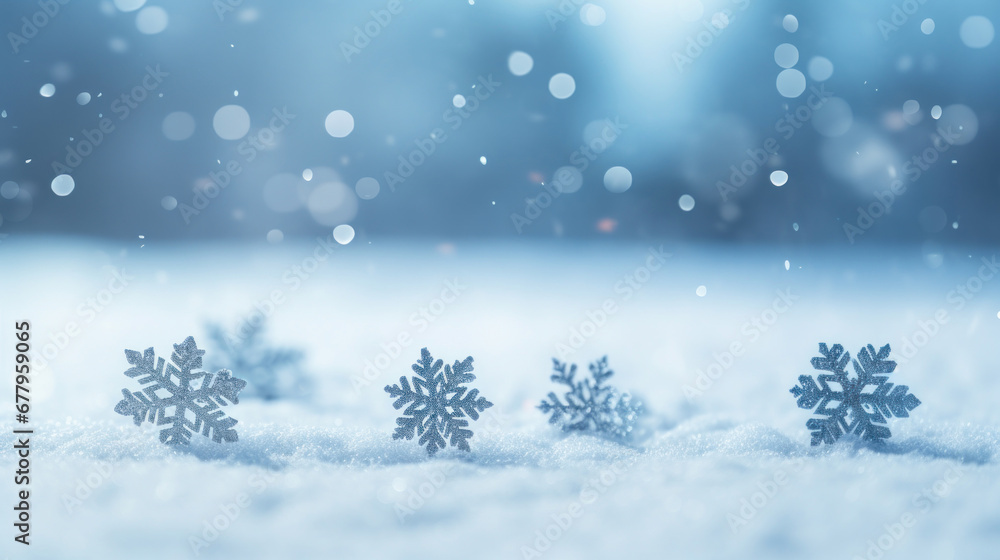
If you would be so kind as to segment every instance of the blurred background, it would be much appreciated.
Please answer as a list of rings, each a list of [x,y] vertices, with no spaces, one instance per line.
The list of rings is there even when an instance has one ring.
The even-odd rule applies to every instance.
[[[584,2],[580,0],[310,1],[217,0],[213,2],[120,0],[58,1],[0,3],[7,52],[0,60],[0,235],[60,233],[131,240],[236,238],[273,243],[350,224],[359,236],[398,235],[444,238],[643,238],[789,244],[987,244],[1000,240],[1000,175],[995,164],[998,63],[994,29],[1000,10],[995,2],[693,0]]]

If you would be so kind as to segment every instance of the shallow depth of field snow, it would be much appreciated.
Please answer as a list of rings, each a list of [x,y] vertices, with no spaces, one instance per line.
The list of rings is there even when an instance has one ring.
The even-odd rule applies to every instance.
[[[985,558],[995,554],[1000,538],[998,446],[1000,362],[994,351],[1000,330],[996,289],[989,281],[961,307],[948,294],[978,271],[987,248],[947,254],[943,266],[930,268],[918,250],[886,252],[860,244],[847,250],[720,249],[692,246],[663,248],[671,255],[660,270],[640,272],[654,248],[641,245],[440,244],[358,239],[339,249],[298,285],[287,281],[319,245],[292,240],[266,248],[242,245],[165,246],[146,238],[144,247],[50,239],[10,239],[3,245],[3,334],[14,320],[30,319],[35,347],[59,338],[70,320],[81,328],[33,377],[32,545],[28,556],[5,536],[2,556],[41,558],[525,558],[743,558]],[[156,429],[112,412],[123,388],[140,389],[121,373],[128,367],[123,350],[153,348],[162,357],[189,334],[212,353],[203,326],[210,319],[232,327],[277,289],[285,297],[269,321],[269,342],[303,349],[318,388],[308,401],[244,401],[226,410],[238,420],[239,442],[220,446],[197,434],[190,448],[176,451],[158,443]],[[891,344],[898,366],[889,381],[907,385],[922,402],[909,418],[891,422],[891,443],[879,452],[852,441],[812,449],[805,423],[811,412],[798,408],[789,390],[810,367],[819,342],[841,343],[853,356],[863,344]],[[395,413],[382,387],[408,373],[423,346],[448,363],[473,355],[477,388],[496,405],[475,423],[470,454],[448,448],[430,461],[414,441],[392,441]],[[649,412],[635,446],[558,433],[534,407],[550,390],[550,360],[575,328],[589,336],[566,358],[582,366],[607,353],[615,385],[642,398]],[[355,386],[364,368],[402,335],[410,343],[367,385]],[[115,266],[133,279],[97,313],[77,312],[108,286]],[[10,430],[0,437],[5,504],[13,498]],[[717,360],[723,364],[700,396],[687,400],[683,390]],[[609,298],[617,310],[596,330],[585,324]],[[902,352],[922,323],[935,334],[915,336],[922,348],[906,360]],[[13,403],[9,385],[0,394],[5,426]],[[453,303],[436,302],[450,282],[459,284]],[[778,291],[791,294],[792,305],[776,304]],[[745,350],[736,358],[724,354],[735,342]],[[194,553],[192,537],[209,545]],[[930,324],[943,308],[947,322]]]

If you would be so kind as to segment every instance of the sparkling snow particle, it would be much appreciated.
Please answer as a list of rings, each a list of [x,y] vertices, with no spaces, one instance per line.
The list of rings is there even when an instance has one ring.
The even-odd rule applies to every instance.
[[[982,16],[971,16],[964,20],[960,28],[960,37],[962,41],[967,47],[979,49],[987,46],[992,43],[994,36],[994,27],[990,20]]]
[[[271,229],[266,235],[266,239],[268,243],[273,244],[277,244],[282,242],[284,238],[284,235],[282,231],[278,229]]]
[[[819,109],[815,111],[811,121],[814,128],[819,134],[828,137],[836,137],[844,135],[851,127],[853,123],[853,112],[849,104],[844,99],[837,97],[830,97]]]
[[[40,87],[39,91],[40,95],[47,98],[53,96],[56,90],[54,84],[47,83]]]
[[[172,196],[166,196],[161,199],[161,205],[165,210],[169,211],[174,210],[178,206],[178,202],[176,198]]]
[[[380,185],[377,179],[370,177],[363,177],[356,182],[355,191],[360,198],[366,200],[370,200],[376,197],[379,193],[380,189]]]
[[[168,24],[169,20],[167,12],[162,8],[158,6],[150,6],[142,9],[136,16],[136,26],[141,33],[149,35],[157,34],[165,30]]]
[[[354,130],[355,123],[353,116],[348,112],[344,110],[335,110],[328,114],[325,120],[325,128],[328,134],[336,138],[343,138],[347,136]]]
[[[528,74],[533,68],[533,58],[528,54],[521,51],[515,51],[508,57],[508,68],[511,73],[516,76],[523,76]]]
[[[799,231],[799,224],[797,223],[793,223],[792,226],[794,231]]]
[[[76,99],[77,103],[82,106],[88,104],[91,100],[91,94],[87,92],[81,92]]]
[[[774,52],[774,60],[780,67],[788,69],[793,67],[799,61],[799,53],[796,47],[788,42],[778,45]]]
[[[17,197],[19,193],[20,189],[19,185],[13,181],[4,181],[0,187],[0,195],[5,199],[11,200]]]
[[[226,105],[217,110],[213,118],[213,128],[219,137],[226,140],[237,140],[244,137],[249,131],[251,125],[249,113],[242,107],[238,105]]]
[[[579,17],[584,24],[590,26],[600,26],[606,21],[606,11],[601,7],[591,3],[588,3],[583,5],[580,9]]]
[[[347,245],[355,238],[355,231],[352,226],[344,224],[336,227],[333,231],[333,235],[335,240],[342,245]]]
[[[779,187],[785,185],[788,179],[788,173],[782,170],[775,170],[770,175],[770,179],[773,185]]]
[[[632,175],[626,167],[616,166],[609,169],[604,176],[604,184],[606,189],[613,193],[622,193],[628,190],[632,184]]]
[[[485,156],[481,156],[480,158],[480,162],[482,165],[486,165],[487,163],[487,159]]]
[[[69,174],[61,174],[54,178],[51,183],[51,188],[54,193],[59,196],[67,196],[75,189],[75,181]]]
[[[553,176],[552,184],[560,193],[567,194],[576,192],[583,186],[583,177],[581,172],[574,166],[564,166],[557,169]]]
[[[959,145],[964,145],[972,142],[978,133],[979,123],[976,113],[968,106],[961,104],[948,105],[943,109],[938,127],[950,133],[949,143]]]
[[[929,35],[934,32],[935,27],[935,23],[933,19],[927,18],[922,21],[920,25],[921,30],[925,35]]]
[[[575,79],[570,75],[565,73],[557,73],[551,77],[548,88],[551,94],[558,99],[566,99],[574,94],[576,87]]]
[[[942,109],[940,105],[934,105],[931,110],[931,117],[936,120],[940,118],[942,114]]]
[[[784,264],[786,271],[790,270],[790,261],[785,259]]]
[[[457,108],[461,108],[465,106],[467,102],[466,97],[460,94],[457,94],[453,97],[452,102],[453,106]]]
[[[799,23],[796,16],[789,14],[784,17],[782,23],[784,30],[790,33],[794,33],[797,31]]]
[[[169,113],[162,122],[162,130],[165,137],[170,140],[175,141],[182,141],[192,136],[195,129],[195,120],[189,113],[181,111]]]
[[[790,98],[797,98],[806,90],[806,83],[805,76],[799,71],[795,69],[784,69],[778,76],[776,80],[776,86],[778,91],[783,97]]]
[[[306,203],[308,210],[315,221],[322,225],[333,227],[354,219],[358,209],[358,199],[349,187],[337,180],[322,183],[309,193]]]
[[[821,56],[816,56],[811,58],[808,64],[808,71],[809,75],[813,80],[822,82],[828,79],[832,76],[834,69],[833,63],[828,59]]]
[[[696,291],[696,295],[699,297],[705,297],[707,294],[707,287],[703,285],[701,285],[697,287]]]
[[[302,176],[303,180],[307,181],[307,182],[312,180],[313,176],[313,172],[311,169],[307,168],[302,171]]]
[[[685,194],[679,198],[678,203],[681,210],[687,212],[692,210],[695,206],[695,200],[691,195]]]

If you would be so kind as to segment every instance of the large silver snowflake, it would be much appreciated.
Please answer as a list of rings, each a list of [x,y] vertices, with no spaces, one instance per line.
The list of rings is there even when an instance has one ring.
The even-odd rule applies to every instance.
[[[246,381],[231,376],[230,370],[222,369],[214,374],[198,370],[202,365],[202,357],[206,351],[198,349],[194,337],[187,337],[181,344],[174,344],[170,362],[165,364],[164,358],[156,358],[152,346],[142,353],[132,350],[125,350],[126,358],[133,367],[123,373],[130,378],[136,378],[144,388],[137,393],[122,389],[123,398],[115,407],[115,412],[132,418],[138,427],[144,420],[159,426],[168,425],[159,432],[160,441],[167,444],[189,444],[193,433],[200,432],[217,443],[238,441],[238,436],[234,426],[238,421],[227,416],[221,407],[230,403],[238,404],[238,394],[246,385]]]
[[[895,370],[896,362],[885,359],[890,355],[890,345],[886,344],[877,353],[872,345],[862,348],[853,362],[855,376],[851,377],[845,369],[851,357],[839,343],[829,349],[826,343],[819,343],[819,351],[823,356],[812,358],[813,369],[832,372],[818,376],[819,384],[809,375],[799,376],[799,385],[789,390],[797,399],[798,407],[806,409],[815,408],[814,413],[827,418],[810,418],[805,425],[812,431],[812,445],[823,443],[832,444],[844,434],[855,434],[866,441],[881,442],[892,436],[886,421],[892,417],[909,417],[909,412],[922,403],[913,395],[908,393],[908,387],[887,382],[888,375]]]
[[[473,435],[464,416],[477,421],[479,413],[494,405],[483,397],[478,397],[478,389],[467,390],[463,385],[477,379],[471,372],[473,368],[471,355],[461,362],[456,360],[453,365],[444,365],[441,359],[434,361],[427,348],[422,348],[420,361],[411,366],[414,372],[412,388],[407,378],[402,376],[399,384],[385,387],[385,391],[396,400],[392,405],[397,410],[407,405],[402,417],[395,420],[398,426],[393,434],[393,439],[412,439],[415,435],[419,436],[418,443],[426,448],[429,455],[433,455],[449,443],[462,451],[470,451],[468,441]]]

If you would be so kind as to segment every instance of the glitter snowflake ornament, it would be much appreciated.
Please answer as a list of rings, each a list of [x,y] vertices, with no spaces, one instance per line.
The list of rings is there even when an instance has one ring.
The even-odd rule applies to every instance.
[[[888,375],[895,370],[896,362],[887,359],[890,353],[890,345],[886,344],[877,353],[872,345],[862,348],[854,361],[841,345],[837,344],[830,348],[824,343],[819,343],[820,357],[814,357],[811,362],[814,369],[831,373],[818,375],[819,384],[809,375],[799,376],[799,384],[789,391],[796,397],[799,408],[814,409],[815,414],[827,417],[809,419],[805,425],[812,431],[812,445],[831,444],[846,434],[855,434],[865,441],[883,442],[891,436],[886,419],[908,417],[910,412],[922,402],[908,392],[908,387],[887,382]],[[851,377],[846,370],[847,363],[852,361],[855,376]]]
[[[123,398],[115,407],[115,412],[132,418],[138,427],[144,420],[159,426],[170,425],[160,431],[160,442],[173,445],[189,444],[193,433],[200,432],[217,443],[237,441],[236,420],[227,416],[221,407],[230,403],[238,404],[238,394],[246,385],[246,381],[231,376],[230,370],[222,369],[214,374],[199,370],[205,351],[199,349],[193,337],[187,337],[182,343],[173,345],[174,350],[168,364],[161,358],[156,358],[152,347],[141,353],[125,349],[126,359],[133,366],[123,373],[130,378],[137,378],[143,389],[137,392],[122,389]]]
[[[554,392],[549,392],[549,400],[543,400],[538,407],[543,413],[550,413],[549,423],[561,426],[563,431],[579,431],[619,440],[626,440],[631,438],[637,423],[644,410],[642,403],[634,400],[628,393],[621,393],[615,388],[604,383],[615,373],[607,366],[607,356],[589,365],[592,379],[575,380],[577,367],[574,363],[567,369],[567,364],[553,359],[554,372],[550,378],[553,382],[565,385],[570,389],[564,395],[565,403],[561,402]]]
[[[410,439],[419,435],[418,443],[426,447],[428,455],[432,456],[449,443],[463,451],[471,451],[467,440],[473,436],[466,416],[473,421],[479,419],[479,413],[494,405],[483,397],[478,397],[478,389],[467,390],[463,385],[475,380],[476,376],[470,373],[473,369],[471,356],[460,362],[456,360],[453,365],[443,365],[443,360],[434,361],[427,348],[422,348],[420,361],[411,366],[414,372],[412,388],[406,376],[401,376],[399,384],[385,387],[385,391],[396,400],[392,406],[397,410],[407,405],[402,417],[395,420],[398,426],[393,434],[393,439]]]

